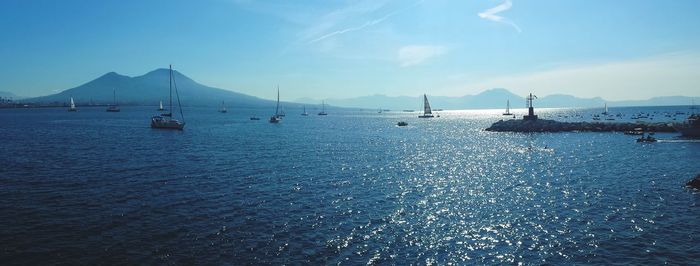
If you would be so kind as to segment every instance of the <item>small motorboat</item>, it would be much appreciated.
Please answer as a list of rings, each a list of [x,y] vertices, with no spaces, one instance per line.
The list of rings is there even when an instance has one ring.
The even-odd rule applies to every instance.
[[[407,126],[408,124],[408,123],[404,121],[401,121],[397,123],[397,126],[401,127],[402,126]]]
[[[250,120],[260,120],[260,118],[256,116],[254,116],[254,115],[250,117]]]
[[[653,136],[652,137],[653,133],[649,133],[645,138],[644,133],[642,133],[641,137],[636,140],[636,142],[657,142],[657,138],[656,140]]]

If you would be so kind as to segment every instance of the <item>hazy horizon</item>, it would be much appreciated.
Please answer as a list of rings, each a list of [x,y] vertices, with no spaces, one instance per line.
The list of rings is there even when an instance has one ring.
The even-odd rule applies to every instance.
[[[676,1],[668,3],[627,1],[566,1],[480,1],[467,3],[452,1],[416,1],[300,2],[232,0],[195,3],[160,1],[111,1],[91,2],[69,1],[3,1],[0,5],[0,27],[7,36],[0,53],[8,67],[0,73],[0,90],[28,97],[48,95],[78,86],[108,72],[137,76],[170,64],[199,83],[267,99],[274,97],[270,92],[278,84],[283,87],[283,100],[337,98],[344,99],[379,94],[391,96],[412,96],[424,93],[445,96],[472,95],[493,88],[506,88],[519,95],[535,92],[539,95],[565,94],[583,98],[601,97],[607,100],[641,100],[659,96],[700,96],[700,81],[695,74],[700,72],[700,20],[695,14],[700,1]]]

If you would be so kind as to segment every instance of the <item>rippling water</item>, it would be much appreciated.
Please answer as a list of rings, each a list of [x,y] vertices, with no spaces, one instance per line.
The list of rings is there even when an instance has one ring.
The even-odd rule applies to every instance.
[[[482,129],[502,118],[499,111],[445,111],[437,119],[418,119],[416,113],[383,113],[355,111],[332,112],[328,117],[292,115],[293,109],[280,125],[266,123],[267,110],[231,110],[226,114],[217,113],[215,108],[191,108],[185,111],[187,126],[183,132],[149,129],[150,107],[124,107],[121,113],[107,113],[101,108],[84,108],[73,114],[61,109],[0,110],[0,260],[5,264],[37,264],[56,263],[79,264],[118,263],[173,264],[429,264],[618,264],[691,264],[700,261],[700,195],[682,185],[700,171],[700,142],[675,139],[675,134],[656,134],[663,142],[642,144],[620,133],[544,133],[528,134],[487,132]],[[552,109],[540,112],[544,118],[590,120],[590,114],[601,110]],[[656,120],[671,119],[663,114],[680,108],[610,109],[628,116],[641,111],[658,114]],[[247,120],[253,112],[264,118],[260,121]],[[395,127],[399,120],[409,121],[409,127]]]

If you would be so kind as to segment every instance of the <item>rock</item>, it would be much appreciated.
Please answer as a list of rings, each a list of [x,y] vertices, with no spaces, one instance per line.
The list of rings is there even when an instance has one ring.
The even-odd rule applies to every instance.
[[[686,186],[697,189],[700,189],[700,175],[699,173],[696,177],[688,182],[687,182]]]

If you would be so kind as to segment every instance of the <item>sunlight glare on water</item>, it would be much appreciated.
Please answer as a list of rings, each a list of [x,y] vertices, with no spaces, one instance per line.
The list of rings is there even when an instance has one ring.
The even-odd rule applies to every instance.
[[[248,113],[270,111],[230,109],[228,114],[217,114],[214,109],[189,108],[187,128],[181,132],[148,129],[147,119],[152,110],[124,107],[122,112],[114,115],[86,108],[75,114],[45,110],[0,110],[5,146],[0,152],[0,189],[2,260],[23,264],[39,264],[58,261],[73,264],[128,262],[186,264],[232,262],[243,264],[412,264],[573,264],[627,262],[631,264],[692,263],[698,259],[697,194],[682,187],[685,181],[699,172],[700,143],[673,138],[675,134],[656,134],[665,142],[641,144],[620,133],[503,133],[483,131],[490,123],[511,117],[501,115],[502,110],[440,111],[440,118],[418,120],[417,113],[348,111],[332,112],[328,117],[288,115],[280,125],[247,120]],[[538,114],[547,119],[590,119],[591,109],[544,109]],[[395,126],[401,119],[410,123],[406,128]],[[619,108],[627,114],[640,111],[634,108]],[[513,110],[520,117],[526,110]]]

